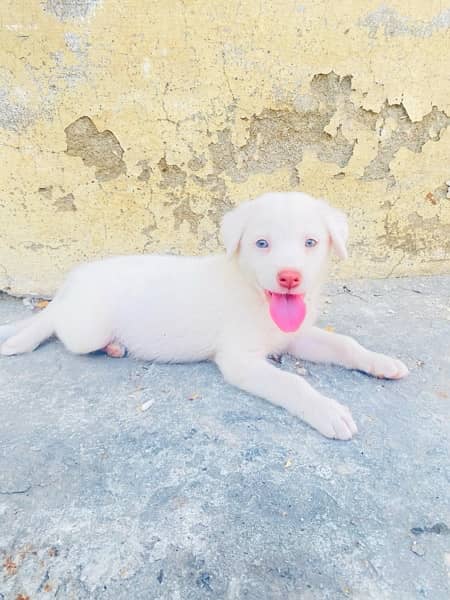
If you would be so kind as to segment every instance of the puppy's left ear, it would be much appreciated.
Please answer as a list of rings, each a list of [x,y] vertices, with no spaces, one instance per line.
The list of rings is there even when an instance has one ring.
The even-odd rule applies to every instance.
[[[346,245],[347,245],[349,231],[347,218],[345,214],[341,211],[332,207],[324,201],[322,201],[324,211],[324,215],[333,248],[339,258],[346,259],[348,256]]]
[[[221,223],[221,236],[225,246],[227,256],[230,257],[237,251],[248,220],[251,201],[246,201],[225,214]]]

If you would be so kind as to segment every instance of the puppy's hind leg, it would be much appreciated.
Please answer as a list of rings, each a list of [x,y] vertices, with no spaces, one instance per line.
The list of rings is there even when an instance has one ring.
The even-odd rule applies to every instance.
[[[107,310],[105,310],[101,304],[95,301],[90,301],[89,298],[76,297],[70,301],[62,303],[56,316],[56,324],[55,331],[58,338],[64,345],[66,349],[75,354],[87,354],[92,352],[104,350],[114,339],[112,320]]]
[[[0,347],[0,354],[7,356],[29,352],[33,351],[40,343],[51,336],[54,332],[54,327],[51,308],[49,306],[40,313],[30,318],[9,326],[6,326],[12,334]]]
[[[31,317],[10,323],[0,325],[0,344],[18,333],[27,327],[31,324],[35,317],[36,316],[31,316]]]

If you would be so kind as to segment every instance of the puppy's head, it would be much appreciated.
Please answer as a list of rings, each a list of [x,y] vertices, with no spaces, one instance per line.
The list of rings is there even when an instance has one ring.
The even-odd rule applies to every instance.
[[[228,256],[235,258],[251,284],[255,284],[263,291],[271,304],[279,301],[288,304],[315,288],[322,278],[331,248],[343,259],[347,256],[346,245],[348,234],[347,220],[342,212],[329,206],[325,201],[315,199],[303,193],[268,193],[250,201],[245,202],[224,216],[221,231]]]

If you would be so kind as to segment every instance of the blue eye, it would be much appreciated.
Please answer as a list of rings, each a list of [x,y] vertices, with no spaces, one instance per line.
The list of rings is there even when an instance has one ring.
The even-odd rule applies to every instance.
[[[314,239],[312,238],[310,238],[305,241],[305,246],[309,248],[311,248],[317,245],[318,242]]]
[[[267,248],[269,247],[269,243],[267,240],[263,239],[260,239],[256,241],[256,246],[259,248],[263,248],[261,249]]]

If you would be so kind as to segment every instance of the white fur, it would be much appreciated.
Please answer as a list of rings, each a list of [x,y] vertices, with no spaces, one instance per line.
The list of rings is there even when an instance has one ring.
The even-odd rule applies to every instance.
[[[119,356],[121,344],[137,358],[167,362],[214,360],[228,382],[284,408],[304,420],[327,437],[350,439],[357,430],[348,408],[318,393],[301,377],[278,369],[265,359],[269,354],[289,352],[300,358],[337,364],[381,377],[400,378],[407,374],[407,369],[400,361],[367,350],[350,338],[315,328],[320,288],[325,272],[330,246],[344,259],[346,255],[347,225],[345,216],[322,200],[316,200],[302,193],[269,193],[247,202],[225,215],[222,225],[222,234],[227,251],[226,255],[203,257],[182,257],[149,255],[116,257],[83,265],[72,271],[54,299],[44,311],[3,331],[3,337],[8,337],[1,347],[1,354],[10,355],[34,350],[43,340],[54,334],[74,353],[87,353],[110,346],[110,355]],[[303,275],[299,290],[305,297],[307,317],[296,333],[283,333],[270,318],[265,291],[283,292],[276,281],[277,273],[283,269],[296,269]],[[262,237],[270,241],[270,249],[256,248],[255,241]],[[319,241],[315,248],[304,247],[308,237]]]

